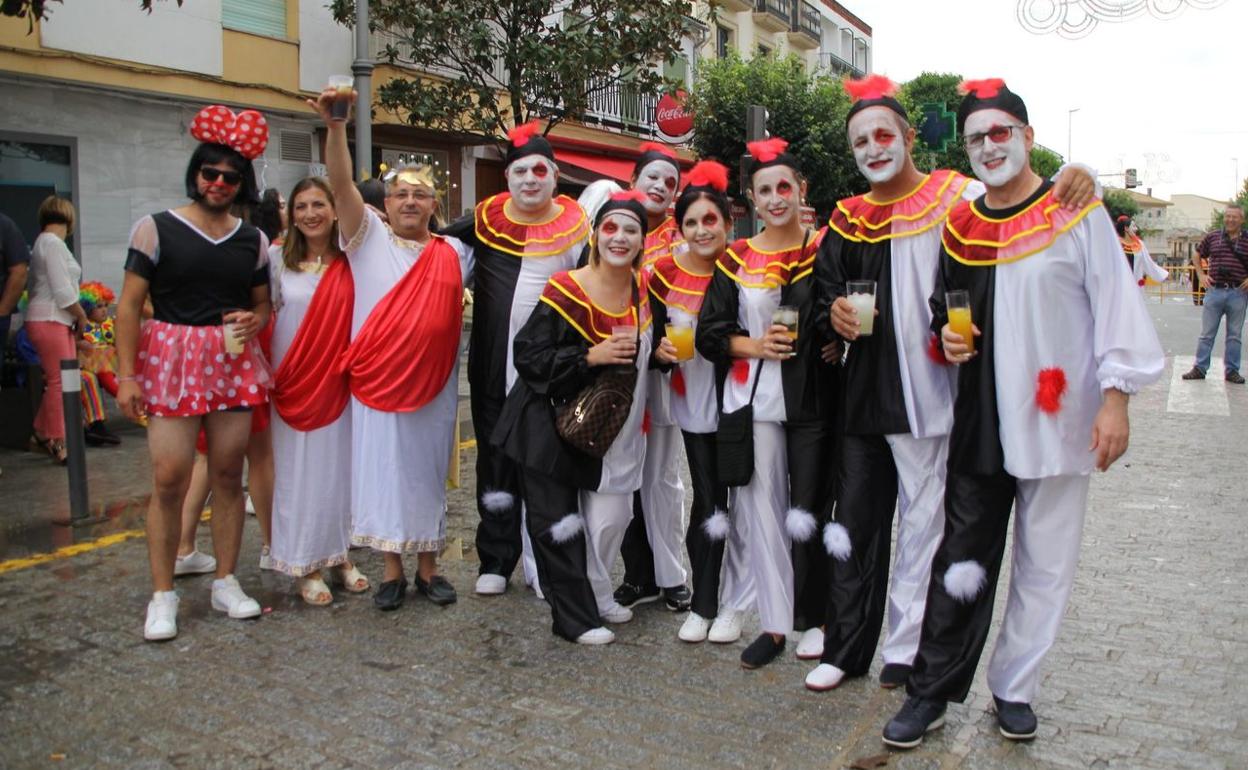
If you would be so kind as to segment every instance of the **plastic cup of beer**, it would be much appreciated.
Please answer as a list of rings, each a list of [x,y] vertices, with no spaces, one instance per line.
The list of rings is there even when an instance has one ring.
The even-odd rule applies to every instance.
[[[859,336],[871,336],[873,331],[875,304],[876,282],[868,280],[847,282],[847,299],[855,310],[859,324]]]
[[[676,349],[676,354],[678,361],[686,361],[692,359],[694,355],[694,330],[691,325],[684,323],[667,323],[666,328],[666,335]]]
[[[969,296],[969,292],[965,290],[954,290],[945,293],[948,316],[948,324],[952,332],[961,336],[970,352],[974,352],[974,336],[972,326],[972,317]]]
[[[222,331],[223,335],[225,352],[231,355],[241,355],[244,351],[244,342],[237,336],[237,325],[225,319],[226,317],[242,310],[237,308],[231,308],[222,311]]]
[[[772,324],[783,326],[787,329],[791,343],[795,346],[798,336],[799,310],[796,306],[784,305],[780,305],[773,311],[771,319]],[[791,351],[790,356],[795,355],[796,351]]]
[[[331,119],[338,121],[346,121],[349,116],[351,104],[354,98],[353,79],[352,75],[331,75],[328,79],[328,88],[332,89],[337,93],[331,108]]]

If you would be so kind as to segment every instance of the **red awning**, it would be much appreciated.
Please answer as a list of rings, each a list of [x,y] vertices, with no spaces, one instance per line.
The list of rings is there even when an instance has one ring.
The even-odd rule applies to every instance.
[[[586,152],[556,147],[554,151],[557,163],[562,167],[566,165],[590,173],[597,177],[608,178],[615,180],[626,186],[630,183],[635,161],[603,154]]]

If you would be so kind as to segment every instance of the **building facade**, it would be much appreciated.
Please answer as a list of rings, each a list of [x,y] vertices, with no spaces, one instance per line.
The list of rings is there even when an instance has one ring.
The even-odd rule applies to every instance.
[[[701,55],[722,58],[735,49],[746,59],[756,55],[783,55],[792,53],[806,60],[808,70],[860,77],[872,70],[872,28],[837,0],[713,0],[698,3],[697,16],[709,23],[710,35],[701,49]]]

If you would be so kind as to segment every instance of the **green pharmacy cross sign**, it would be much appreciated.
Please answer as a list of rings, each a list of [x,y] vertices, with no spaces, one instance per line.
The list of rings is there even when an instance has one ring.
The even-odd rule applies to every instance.
[[[945,152],[951,142],[956,138],[956,128],[955,113],[949,111],[944,103],[927,103],[920,105],[919,111],[922,116],[917,136],[929,149],[939,152]]]

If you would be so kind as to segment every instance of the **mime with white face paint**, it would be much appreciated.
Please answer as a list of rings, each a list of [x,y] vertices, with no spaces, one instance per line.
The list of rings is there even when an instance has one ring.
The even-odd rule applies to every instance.
[[[506,157],[508,190],[478,203],[473,216],[456,221],[442,232],[457,237],[474,250],[475,266],[473,319],[468,366],[473,426],[477,441],[477,504],[480,517],[475,544],[481,562],[475,592],[484,595],[502,594],[522,554],[522,519],[518,470],[514,463],[489,444],[506,396],[516,382],[512,341],[533,310],[550,276],[574,267],[589,234],[589,223],[575,199],[555,194],[558,174],[552,147],[533,122],[510,131],[511,146]]]
[[[1011,511],[1015,511],[1012,569],[1008,602],[987,673],[1001,733],[1011,740],[1030,740],[1037,732],[1032,703],[1038,687],[1041,662],[1055,639],[1074,580],[1091,472],[1106,469],[1127,449],[1129,395],[1160,377],[1165,361],[1153,324],[1122,254],[1112,223],[1099,199],[1073,211],[1055,202],[1052,184],[1033,173],[1027,160],[1034,140],[1024,102],[998,79],[966,82],[957,121],[972,167],[988,189],[978,200],[958,202],[945,221],[938,279],[930,301],[945,358],[959,367],[946,482],[944,535],[934,557],[919,649],[907,685],[908,701],[883,730],[884,743],[901,749],[918,746],[925,732],[943,725],[947,702],[966,699],[987,637]],[[975,348],[950,328],[945,292],[957,289],[969,293]]]

